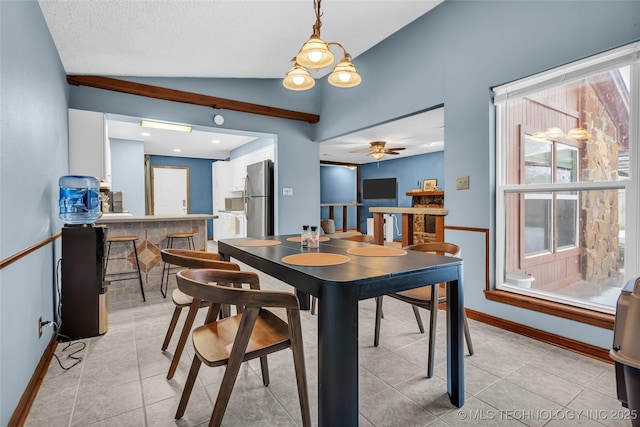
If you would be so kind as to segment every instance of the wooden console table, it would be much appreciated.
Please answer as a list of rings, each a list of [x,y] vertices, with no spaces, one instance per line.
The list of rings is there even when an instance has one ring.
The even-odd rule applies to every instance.
[[[448,214],[448,210],[444,208],[414,208],[392,207],[370,207],[369,211],[374,214],[374,244],[384,245],[384,219],[383,214],[388,213],[398,213],[402,214],[402,245],[403,247],[414,243],[414,215],[433,215],[435,219],[436,241],[444,241],[444,216]]]
[[[347,222],[347,208],[351,206],[356,206],[356,213],[357,217],[356,226],[357,231],[361,232],[360,219],[361,209],[362,203],[357,203],[354,202],[350,203],[323,203],[319,205],[322,207],[329,207],[329,219],[334,219],[334,207],[338,206],[342,206],[343,210],[343,224],[342,231],[346,233],[348,229]]]

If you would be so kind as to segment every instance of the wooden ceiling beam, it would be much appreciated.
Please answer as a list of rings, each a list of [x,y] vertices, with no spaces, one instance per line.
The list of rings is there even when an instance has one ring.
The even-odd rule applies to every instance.
[[[223,109],[267,116],[315,123],[319,122],[319,115],[261,105],[178,90],[100,76],[87,76],[67,75],[67,82],[72,85],[90,87],[164,100],[208,107],[216,109]]]

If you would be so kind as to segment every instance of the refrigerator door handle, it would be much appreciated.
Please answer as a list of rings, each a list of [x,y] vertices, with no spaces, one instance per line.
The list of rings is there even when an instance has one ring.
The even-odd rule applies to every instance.
[[[248,184],[249,178],[248,174],[245,178],[244,188],[243,197],[243,205],[244,209],[243,209],[245,216],[247,216],[248,206]]]

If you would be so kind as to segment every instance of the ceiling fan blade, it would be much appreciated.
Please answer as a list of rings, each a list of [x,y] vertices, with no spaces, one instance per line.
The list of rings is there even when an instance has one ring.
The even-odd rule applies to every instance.
[[[395,148],[389,148],[385,150],[392,151],[397,151],[404,150],[407,148],[403,147],[399,147]]]
[[[387,154],[394,155],[398,155],[401,154],[394,151],[386,150],[385,150],[384,153]]]

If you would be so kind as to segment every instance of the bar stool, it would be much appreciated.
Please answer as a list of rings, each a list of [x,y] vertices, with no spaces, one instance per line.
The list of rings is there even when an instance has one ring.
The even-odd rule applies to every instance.
[[[107,237],[108,248],[103,279],[105,280],[109,277],[106,276],[112,276],[124,274],[130,274],[128,273],[114,273],[107,275],[106,273],[109,260],[110,252],[112,243],[131,243],[135,257],[137,274],[139,282],[141,293],[144,301],[146,302],[141,275],[138,255],[137,251],[136,242],[138,240],[138,236],[115,236],[111,237]],[[134,279],[136,277],[124,277],[123,278],[113,279],[108,280],[110,281],[118,281]]]
[[[194,242],[193,237],[196,234],[192,232],[190,233],[187,232],[183,233],[173,233],[167,234],[167,245],[166,249],[173,249],[174,239],[187,239],[188,249],[195,250],[195,246]],[[166,298],[167,294],[168,283],[170,274],[171,266],[164,262],[162,274],[160,287],[160,291],[164,298]],[[165,281],[165,270],[166,272],[166,284]]]
[[[189,246],[188,249],[193,250],[195,250],[195,247],[193,237],[196,234],[192,232],[190,233],[172,233],[167,235],[167,249],[173,248],[173,245],[174,239],[187,239],[187,242]]]

